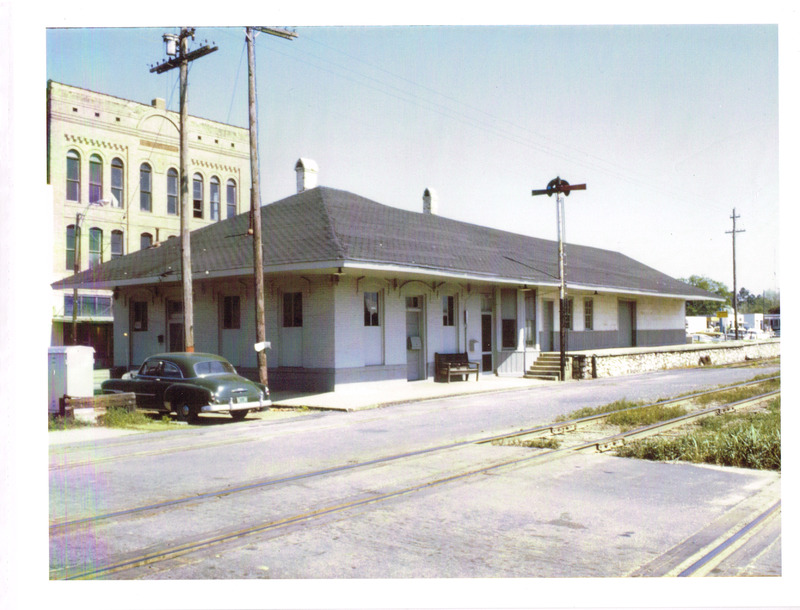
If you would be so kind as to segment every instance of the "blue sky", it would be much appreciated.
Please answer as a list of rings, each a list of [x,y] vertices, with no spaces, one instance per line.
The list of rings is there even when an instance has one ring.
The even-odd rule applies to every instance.
[[[299,26],[293,42],[261,34],[256,43],[262,199],[265,204],[295,192],[294,162],[302,155],[318,161],[322,185],[351,191],[393,206],[420,211],[423,189],[431,187],[438,192],[440,215],[544,238],[556,239],[555,199],[529,195],[558,175],[573,183],[587,183],[588,189],[566,199],[566,240],[616,250],[676,277],[703,274],[732,286],[731,215],[735,206],[743,232],[737,236],[737,284],[756,292],[779,288],[778,89],[778,25],[398,26]],[[46,31],[46,78],[146,103],[163,96],[171,109],[178,109],[177,71],[155,76],[148,68],[164,59],[162,32],[177,32],[177,28],[77,28]],[[213,41],[220,50],[193,63],[190,73],[189,113],[242,126],[247,124],[247,71],[243,27],[199,28],[194,46]]]

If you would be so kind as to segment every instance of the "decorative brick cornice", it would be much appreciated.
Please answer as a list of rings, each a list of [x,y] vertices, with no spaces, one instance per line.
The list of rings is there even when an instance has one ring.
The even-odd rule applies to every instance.
[[[238,173],[240,172],[240,168],[235,166],[224,165],[217,163],[196,159],[191,159],[191,164],[197,167],[201,167],[219,171],[221,172]]]
[[[118,144],[92,138],[88,138],[83,136],[77,136],[68,134],[64,134],[65,139],[69,142],[100,148],[119,151],[123,151],[127,150],[127,146],[122,144]]]

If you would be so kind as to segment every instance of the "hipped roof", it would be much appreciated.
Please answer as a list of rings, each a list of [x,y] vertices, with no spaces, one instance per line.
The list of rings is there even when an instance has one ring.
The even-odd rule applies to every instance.
[[[318,186],[261,208],[264,273],[336,268],[384,269],[394,275],[403,273],[544,286],[558,286],[558,243],[441,217],[386,206],[349,192]],[[716,295],[684,283],[615,251],[570,244],[566,245],[567,282],[570,287],[609,292],[657,295],[695,300],[722,300]],[[52,284],[54,288],[113,288],[118,286],[148,284],[180,280],[180,240],[174,237],[159,245],[120,257]],[[194,279],[253,275],[252,236],[248,235],[249,214],[245,213],[191,232],[192,271]]]

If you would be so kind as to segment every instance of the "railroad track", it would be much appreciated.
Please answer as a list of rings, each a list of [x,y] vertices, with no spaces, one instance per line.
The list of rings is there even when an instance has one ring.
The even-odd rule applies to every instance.
[[[78,540],[102,536],[102,530],[145,519],[172,519],[179,510],[196,510],[210,504],[224,502],[235,521],[235,497],[299,484],[310,479],[326,482],[337,476],[351,475],[371,469],[399,465],[408,460],[447,454],[465,447],[549,434],[563,436],[619,412],[694,400],[702,396],[766,382],[770,378],[694,394],[677,399],[639,406],[556,424],[440,445],[409,452],[389,455],[363,462],[347,464],[285,476],[251,481],[238,486],[215,489],[199,494],[182,496],[140,506],[88,515],[75,519],[54,522],[50,524],[51,559],[61,557],[60,565],[51,570],[51,579],[85,579],[100,578],[133,568],[152,565],[215,546],[233,542],[251,536],[281,531],[305,523],[322,520],[424,490],[507,468],[541,463],[579,452],[609,450],[630,439],[652,435],[701,417],[750,407],[775,397],[780,391],[769,392],[744,400],[699,410],[685,416],[612,436],[577,442],[568,447],[527,452],[523,457],[501,458],[473,467],[463,467],[433,476],[424,481],[410,481],[381,492],[359,493],[342,496],[337,492],[326,497],[298,502],[298,506],[272,518],[237,521],[246,525],[198,533],[193,531],[182,532],[173,540],[140,545],[111,552],[102,558],[70,555],[69,545]]]

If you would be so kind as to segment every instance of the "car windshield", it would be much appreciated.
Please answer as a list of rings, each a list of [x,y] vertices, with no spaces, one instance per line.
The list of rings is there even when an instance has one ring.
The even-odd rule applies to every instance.
[[[236,373],[234,367],[228,362],[216,360],[197,362],[194,366],[194,371],[198,376],[225,373]]]

